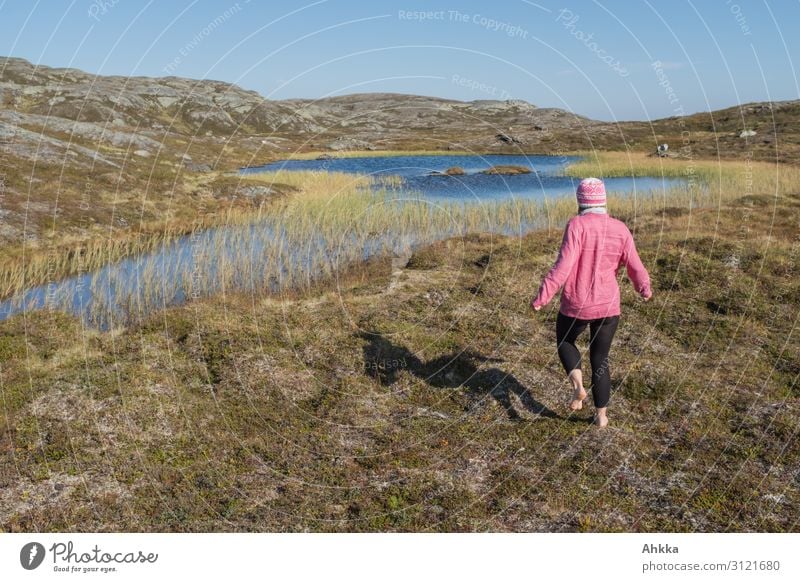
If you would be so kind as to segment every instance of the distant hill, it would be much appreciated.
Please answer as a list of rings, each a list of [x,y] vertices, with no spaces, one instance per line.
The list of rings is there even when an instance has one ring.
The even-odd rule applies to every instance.
[[[115,156],[135,151],[151,153],[171,137],[187,136],[200,141],[221,138],[248,151],[273,152],[301,149],[427,149],[549,153],[592,148],[653,150],[658,142],[672,142],[673,153],[688,140],[693,155],[745,155],[793,160],[800,146],[796,130],[800,116],[800,101],[749,104],[719,111],[653,121],[611,123],[598,121],[556,108],[540,108],[521,100],[479,100],[467,102],[432,97],[387,93],[357,94],[319,99],[267,100],[257,93],[226,82],[168,77],[159,78],[92,75],[79,70],[36,66],[22,58],[0,58],[0,144],[5,153],[25,158],[37,157],[40,162],[62,162],[68,149],[70,163],[115,164]],[[749,138],[738,137],[746,128],[757,132]]]
[[[538,108],[524,101],[503,101],[483,100],[468,102],[401,94],[359,94],[315,100],[295,99],[280,101],[265,99],[257,93],[228,83],[206,80],[201,81],[171,77],[165,78],[96,76],[74,69],[63,69],[35,66],[22,58],[0,59],[0,136],[9,137],[15,128],[44,128],[56,131],[71,131],[61,120],[77,121],[101,127],[100,133],[87,125],[73,126],[79,135],[115,144],[125,142],[116,133],[134,131],[146,137],[157,138],[166,132],[199,137],[223,136],[246,137],[258,135],[293,144],[344,149],[351,142],[377,148],[398,147],[416,140],[426,140],[429,149],[446,148],[455,140],[466,142],[463,146],[478,148],[526,145],[532,139],[511,134],[515,130],[522,136],[530,136],[546,127],[579,131],[599,123],[558,109]],[[101,137],[102,131],[111,132],[113,137]],[[20,137],[33,137],[21,132]]]

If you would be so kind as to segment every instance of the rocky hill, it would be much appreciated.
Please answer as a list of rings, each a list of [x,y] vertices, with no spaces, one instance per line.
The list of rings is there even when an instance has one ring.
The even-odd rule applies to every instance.
[[[555,108],[539,108],[522,100],[480,100],[465,102],[433,97],[384,93],[357,94],[320,99],[267,100],[257,93],[222,81],[169,78],[98,76],[78,70],[33,65],[22,58],[0,58],[0,150],[15,156],[62,163],[117,165],[133,153],[146,157],[167,146],[172,138],[188,137],[194,142],[219,142],[259,156],[299,149],[331,150],[366,149],[436,149],[549,153],[588,148],[652,150],[662,140],[686,146],[680,132],[690,130],[689,144],[696,155],[735,154],[755,149],[756,156],[793,160],[800,145],[794,129],[800,114],[800,101],[752,104],[720,111],[647,122],[605,123]],[[757,134],[740,137],[749,129]],[[775,146],[779,141],[783,147],[777,153]]]
[[[85,122],[110,124],[115,127],[138,127],[150,129],[170,128],[179,131],[193,131],[230,132],[240,127],[262,131],[274,130],[283,124],[293,130],[309,131],[309,127],[303,124],[297,125],[298,119],[292,116],[292,110],[279,102],[268,102],[255,92],[245,90],[235,85],[216,81],[197,81],[172,77],[158,78],[106,76],[95,76],[76,69],[64,69],[35,66],[23,59],[9,58],[3,60],[0,76],[0,97],[5,108],[24,113],[52,116]]]
[[[183,135],[201,139],[219,136],[236,140],[257,136],[263,139],[253,143],[265,149],[308,146],[323,149],[386,149],[425,141],[427,149],[483,148],[527,145],[538,141],[537,134],[566,130],[582,132],[601,123],[561,110],[538,108],[524,101],[481,100],[469,102],[400,94],[359,94],[315,100],[266,100],[257,93],[232,84],[209,80],[200,81],[171,77],[165,78],[96,76],[78,70],[36,66],[21,58],[0,59],[0,138],[6,147],[14,141],[16,154],[24,157],[57,154],[67,147],[53,134],[61,133],[105,147],[153,151],[166,135]],[[71,158],[93,157],[91,153],[76,147]]]

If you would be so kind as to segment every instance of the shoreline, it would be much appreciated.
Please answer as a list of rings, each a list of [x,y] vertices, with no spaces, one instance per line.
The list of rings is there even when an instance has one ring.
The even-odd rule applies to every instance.
[[[0,266],[0,300],[6,300],[24,291],[43,285],[52,284],[82,273],[92,272],[124,259],[151,252],[177,239],[228,225],[244,225],[256,223],[270,212],[260,205],[257,209],[232,209],[227,212],[203,216],[189,224],[165,225],[162,230],[140,227],[139,232],[123,232],[114,239],[91,239],[78,245],[32,252],[28,250],[24,267],[15,259],[5,260]],[[586,174],[600,174],[606,177],[623,176],[638,176],[685,177],[690,169],[700,185],[719,190],[719,201],[727,197],[726,189],[738,190],[737,180],[743,177],[744,166],[736,161],[714,162],[704,160],[654,159],[646,156],[612,152],[584,152],[582,160],[568,164],[564,170],[565,175],[577,177]],[[224,179],[240,184],[264,184],[263,174],[255,173],[241,175],[218,172],[206,177],[208,182]],[[685,189],[673,188],[662,197],[662,207],[685,203],[691,207],[692,199]],[[761,172],[774,171],[774,165],[759,162],[750,164]],[[422,152],[406,151],[401,155],[442,155],[441,152]],[[291,188],[302,189],[302,176],[296,175],[292,179],[299,180]],[[800,169],[786,166],[790,174],[800,176]],[[348,157],[363,157],[375,152],[360,152]],[[281,174],[289,179],[293,171],[286,171]]]
[[[392,157],[407,157],[442,156],[465,157],[474,156],[478,157],[507,156],[532,157],[546,157],[557,158],[577,156],[581,155],[578,151],[572,152],[565,152],[557,154],[522,152],[470,151],[460,150],[456,151],[442,150],[364,150],[332,151],[315,150],[307,152],[299,152],[276,160],[264,162],[263,164],[249,164],[238,168],[239,171],[257,169],[269,165],[292,161],[303,161],[345,159]]]

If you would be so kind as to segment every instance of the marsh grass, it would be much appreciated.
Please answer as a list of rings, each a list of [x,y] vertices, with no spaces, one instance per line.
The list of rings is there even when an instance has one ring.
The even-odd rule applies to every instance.
[[[581,160],[566,166],[564,174],[573,177],[596,176],[601,178],[622,177],[646,177],[685,178],[691,182],[706,186],[713,191],[725,191],[729,197],[736,198],[745,190],[752,189],[754,194],[774,194],[789,186],[800,174],[800,167],[761,161],[737,160],[694,159],[683,157],[670,157],[662,158],[638,152],[620,152],[594,151],[579,153]]]
[[[800,168],[790,165],[748,160],[698,160],[683,158],[661,158],[633,152],[595,152],[581,154],[582,160],[567,166],[564,171],[565,175],[576,177],[596,176],[601,178],[622,177],[647,177],[684,178],[687,183],[656,193],[650,192],[643,196],[609,196],[609,208],[611,212],[624,218],[632,219],[640,214],[653,212],[688,211],[697,208],[719,207],[724,204],[747,197],[754,198],[773,204],[778,197],[795,192],[800,177]]]
[[[81,304],[89,320],[105,328],[172,303],[237,290],[276,292],[306,290],[362,263],[366,259],[409,253],[415,248],[441,239],[476,232],[492,232],[516,234],[551,225],[567,212],[568,201],[557,200],[534,203],[524,200],[511,200],[495,204],[477,205],[460,203],[436,204],[402,188],[402,180],[393,176],[369,177],[345,173],[280,171],[256,175],[248,181],[269,185],[280,184],[298,189],[294,194],[280,198],[254,215],[236,215],[223,228],[195,230],[189,236],[161,238],[159,250],[99,269],[86,276],[49,287],[32,296],[23,295],[12,300],[15,310],[45,306],[75,311],[76,297],[83,295]]]
[[[576,211],[572,197],[539,200],[515,199],[479,204],[457,202],[437,203],[404,189],[402,178],[316,171],[279,171],[247,175],[247,184],[288,187],[294,191],[254,210],[231,209],[223,216],[203,217],[189,228],[170,229],[168,225],[156,235],[101,241],[72,254],[56,255],[34,263],[33,280],[46,278],[56,272],[93,273],[83,281],[91,291],[90,319],[105,327],[111,317],[125,321],[175,302],[234,291],[283,293],[292,290],[306,291],[371,258],[410,254],[414,249],[440,240],[475,233],[518,235],[537,229],[560,229]],[[742,195],[771,196],[790,190],[800,177],[799,169],[762,163],[720,162],[650,158],[640,154],[598,153],[565,169],[568,175],[686,177],[684,185],[661,190],[621,194],[609,193],[609,212],[629,222],[644,214],[717,206]],[[52,306],[74,310],[75,284],[70,282],[52,287],[46,299]],[[30,279],[31,262],[27,271],[6,266],[3,292],[18,290]],[[137,255],[117,266],[98,269],[118,257]],[[24,296],[17,299],[17,306],[32,301]]]
[[[97,234],[87,238],[83,233],[61,237],[56,243],[43,242],[35,246],[24,245],[11,249],[0,258],[0,298],[5,298],[35,286],[49,284],[70,276],[94,271],[108,264],[129,257],[148,253],[183,237],[222,225],[241,225],[251,223],[260,219],[264,205],[271,204],[271,199],[256,205],[243,206],[213,200],[208,203],[209,210],[195,213],[190,217],[183,217],[141,222],[136,229],[107,227],[103,235]],[[227,182],[234,188],[245,187],[254,181],[239,177],[233,182],[227,174],[216,172],[200,176],[188,176],[185,185],[191,188],[213,186]],[[289,185],[279,184],[281,190],[294,188]]]
[[[292,160],[312,160],[322,156],[330,156],[334,158],[354,158],[377,157],[410,156],[443,156],[441,155],[455,156],[490,155],[497,152],[469,151],[431,150],[344,150],[340,151],[322,151],[294,152],[289,154],[285,159]]]

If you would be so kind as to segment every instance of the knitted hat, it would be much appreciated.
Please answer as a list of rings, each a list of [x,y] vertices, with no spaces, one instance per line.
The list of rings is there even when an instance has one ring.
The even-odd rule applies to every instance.
[[[606,193],[604,184],[602,180],[595,178],[585,178],[579,184],[576,193],[579,209],[598,207],[606,206]]]

